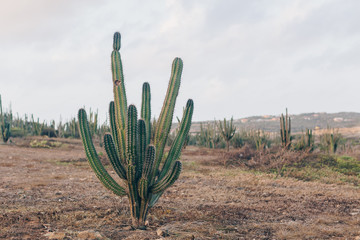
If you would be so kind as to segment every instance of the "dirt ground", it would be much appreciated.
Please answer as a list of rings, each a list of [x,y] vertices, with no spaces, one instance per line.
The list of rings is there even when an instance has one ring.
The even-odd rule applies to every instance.
[[[346,184],[340,185],[323,184],[315,182],[304,182],[288,178],[276,178],[272,175],[244,171],[238,168],[215,166],[211,162],[221,157],[220,151],[212,151],[188,146],[182,156],[184,169],[178,181],[164,194],[155,207],[150,210],[148,231],[134,231],[128,228],[130,223],[127,197],[119,198],[103,187],[90,168],[79,140],[60,140],[63,144],[55,149],[29,148],[26,140],[15,139],[13,144],[0,146],[0,239],[158,239],[157,230],[161,229],[169,234],[163,239],[360,239],[360,188]]]

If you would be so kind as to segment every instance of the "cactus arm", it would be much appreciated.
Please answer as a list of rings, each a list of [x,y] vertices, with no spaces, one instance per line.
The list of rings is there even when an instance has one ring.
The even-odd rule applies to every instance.
[[[144,162],[143,163],[142,171],[142,175],[139,181],[138,186],[138,190],[141,201],[139,213],[139,221],[142,222],[146,217],[149,207],[150,196],[149,195],[149,181],[150,171],[152,170],[152,166],[155,158],[155,148],[153,145],[149,145],[146,150],[146,157]]]
[[[141,200],[139,212],[139,221],[142,222],[143,222],[146,217],[146,216],[148,209],[148,200],[149,202],[148,193],[148,189],[149,191],[148,185],[148,181],[147,179],[142,177],[139,181],[138,186],[139,198],[140,196]]]
[[[159,166],[162,159],[163,153],[168,135],[170,131],[176,100],[180,86],[182,70],[183,68],[183,61],[179,58],[175,58],[173,62],[172,67],[171,75],[166,95],[160,115],[157,123],[155,136],[154,143],[157,150],[157,154],[151,178],[152,183],[155,179],[157,170]]]
[[[120,152],[118,148],[120,139],[119,141],[119,137],[120,138],[117,130],[115,110],[115,106],[113,101],[111,101],[109,105],[109,111],[110,127],[113,138],[113,139],[115,146],[116,150],[122,162],[126,161],[123,159],[121,159],[122,155],[121,156]]]
[[[148,193],[148,181],[147,179],[142,177],[139,181],[138,186],[138,191],[140,198],[146,200]]]
[[[176,161],[180,156],[181,150],[190,130],[192,117],[194,106],[193,100],[189,99],[187,102],[186,108],[183,117],[181,121],[179,130],[177,135],[165,161],[163,167],[159,176],[159,179],[162,179],[167,173],[172,166],[174,161]]]
[[[119,32],[115,32],[113,39],[113,50],[118,51],[120,50],[121,46],[121,34]]]
[[[145,162],[146,148],[147,142],[146,125],[145,121],[143,119],[139,119],[138,122],[138,145],[137,143],[138,148],[137,150],[138,154],[137,161],[136,163],[138,176],[141,176],[142,168],[144,160]]]
[[[129,190],[129,196],[131,203],[131,214],[134,219],[138,219],[139,215],[138,211],[139,207],[138,193],[137,184],[137,169],[140,167],[136,165],[138,161],[137,151],[138,137],[138,131],[137,110],[134,105],[130,105],[127,112],[126,138],[126,150],[128,162],[128,170],[127,175]]]
[[[118,157],[118,155],[116,151],[114,142],[111,135],[107,133],[107,134],[104,135],[104,146],[110,161],[114,169],[121,179],[127,180],[126,179],[126,171]]]
[[[162,192],[173,184],[178,178],[180,174],[182,166],[180,161],[176,161],[173,168],[171,172],[166,175],[166,177],[165,177],[159,181],[156,182],[151,188],[151,192],[154,194],[162,193]]]
[[[137,110],[135,106],[134,105],[130,105],[128,109],[128,115],[126,129],[126,150],[127,154],[128,164],[136,166],[137,160],[137,151],[136,146],[137,148],[138,133]]]
[[[146,179],[150,180],[149,178],[151,174],[152,168],[154,162],[155,156],[156,153],[155,148],[153,145],[149,145],[146,150],[146,155],[144,163],[143,161],[142,172],[142,178],[146,178]]]
[[[81,136],[85,151],[87,157],[91,167],[99,179],[105,187],[112,191],[117,195],[122,196],[126,194],[124,189],[110,176],[101,163],[99,159],[92,141],[90,133],[89,124],[87,120],[86,113],[84,109],[80,109],[78,114],[79,124],[79,131]]]
[[[138,218],[139,201],[138,200],[138,191],[136,185],[136,168],[134,165],[130,165],[129,163],[128,167],[127,176],[129,188],[129,197],[131,208],[131,214],[133,218]]]
[[[117,31],[114,35],[113,46],[113,51],[111,55],[112,76],[113,80],[114,88],[113,86],[114,94],[115,114],[116,124],[116,128],[118,132],[118,143],[120,154],[122,159],[126,159],[126,145],[125,134],[127,109],[127,103],[125,87],[124,82],[123,69],[122,65],[121,56],[119,52],[121,45],[121,35]]]
[[[146,144],[148,145],[150,144],[151,134],[151,100],[150,87],[149,83],[145,82],[143,85],[142,92],[142,101],[141,114],[141,118],[145,121],[146,129]]]

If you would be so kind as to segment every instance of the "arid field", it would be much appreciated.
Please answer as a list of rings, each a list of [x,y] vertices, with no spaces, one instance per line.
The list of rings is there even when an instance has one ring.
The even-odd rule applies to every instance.
[[[178,181],[168,189],[156,205],[150,211],[148,227],[147,231],[130,229],[130,216],[127,197],[119,198],[103,187],[90,168],[86,160],[81,141],[69,139],[56,139],[56,147],[48,148],[30,148],[29,143],[35,139],[41,141],[40,137],[15,139],[12,144],[0,145],[0,239],[189,239],[360,239],[360,188],[354,184],[347,182],[324,183],[320,181],[303,181],[290,177],[278,177],[274,174],[256,171],[248,171],[241,167],[230,164],[222,165],[225,156],[222,150],[217,150],[188,146],[184,151],[181,158],[184,168]],[[107,160],[104,155],[103,160],[106,165]],[[99,148],[98,152],[105,152]],[[111,167],[107,164],[109,171]]]

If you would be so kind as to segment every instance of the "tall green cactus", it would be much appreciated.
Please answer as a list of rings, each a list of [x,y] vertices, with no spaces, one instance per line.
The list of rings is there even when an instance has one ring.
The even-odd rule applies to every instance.
[[[12,116],[11,112],[7,114],[5,113],[3,113],[2,107],[1,94],[0,97],[0,129],[1,137],[4,143],[6,143],[10,137],[11,131],[11,122]]]
[[[88,160],[96,175],[105,186],[119,196],[128,195],[133,227],[144,229],[148,211],[157,201],[164,191],[176,181],[181,171],[181,164],[178,160],[183,146],[190,129],[194,105],[192,99],[188,100],[180,125],[178,133],[168,153],[164,154],[165,145],[170,131],[176,100],[180,85],[183,64],[181,58],[175,58],[172,65],[172,69],[166,97],[159,118],[156,122],[156,129],[154,134],[152,133],[151,112],[150,102],[151,98],[149,84],[144,82],[142,92],[142,106],[139,120],[136,107],[132,105],[127,106],[127,102],[121,58],[119,53],[121,36],[119,32],[114,34],[113,51],[111,55],[114,101],[110,102],[109,110],[111,133],[106,133],[104,137],[105,150],[116,173],[121,178],[121,182],[116,182],[108,173],[100,162],[92,141],[90,128],[85,109],[80,109],[78,114],[79,122],[79,130]]]
[[[291,120],[289,116],[288,115],[288,111],[286,107],[286,114],[285,118],[283,114],[281,114],[280,121],[280,135],[283,149],[289,149],[291,145],[291,139],[292,141],[291,134]]]
[[[227,122],[227,121],[224,117],[223,124],[222,121],[219,121],[219,123],[218,127],[221,134],[221,135],[226,142],[227,147],[227,151],[229,151],[230,143],[230,141],[233,137],[236,131],[236,127],[233,124],[233,118],[231,118],[230,122]]]

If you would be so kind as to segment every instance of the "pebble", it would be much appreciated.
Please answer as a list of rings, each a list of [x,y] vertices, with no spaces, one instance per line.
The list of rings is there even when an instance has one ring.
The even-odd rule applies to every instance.
[[[45,233],[47,234],[43,235],[49,238],[47,239],[62,240],[66,237],[66,234],[63,232],[48,232],[50,233]]]

